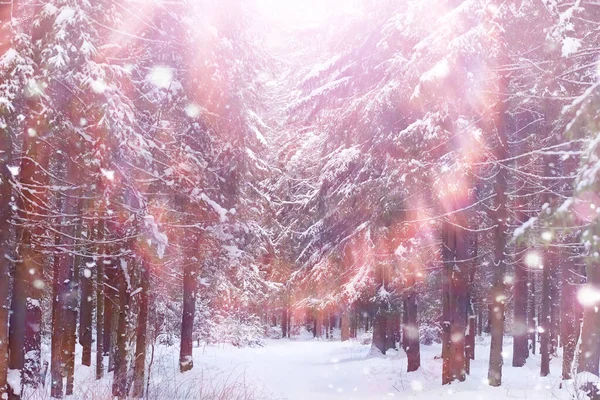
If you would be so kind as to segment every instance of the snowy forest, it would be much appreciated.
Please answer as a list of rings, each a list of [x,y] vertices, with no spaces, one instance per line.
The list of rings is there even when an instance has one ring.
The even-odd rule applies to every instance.
[[[589,0],[0,0],[0,399],[213,399],[217,400],[438,398],[600,400],[600,2]]]

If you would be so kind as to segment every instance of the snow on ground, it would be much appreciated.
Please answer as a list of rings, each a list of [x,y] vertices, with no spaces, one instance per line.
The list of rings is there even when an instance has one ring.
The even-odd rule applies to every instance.
[[[369,346],[353,341],[345,342],[312,340],[300,341],[283,339],[267,341],[265,347],[239,349],[228,346],[217,348],[196,349],[194,357],[199,366],[243,373],[247,381],[260,383],[262,391],[278,399],[384,399],[392,398],[413,399],[453,398],[473,400],[502,399],[569,399],[574,392],[570,389],[560,389],[560,359],[553,360],[551,367],[554,374],[545,378],[539,378],[540,356],[531,357],[524,368],[512,368],[508,359],[503,372],[503,385],[499,388],[491,388],[486,382],[488,361],[489,343],[486,339],[476,347],[476,360],[472,362],[472,375],[463,383],[455,383],[446,387],[441,385],[442,359],[434,359],[441,354],[441,345],[421,346],[422,368],[414,373],[406,373],[406,356],[403,351],[397,352],[391,351],[387,356],[373,355]],[[511,343],[507,343],[506,354],[511,354]]]
[[[370,345],[354,340],[347,342],[303,339],[267,339],[263,347],[236,348],[230,345],[194,347],[194,369],[183,374],[178,372],[178,346],[156,346],[149,388],[149,399],[287,399],[291,400],[300,399],[388,399],[392,398],[424,400],[440,398],[448,399],[485,400],[516,399],[539,400],[545,399],[568,400],[575,394],[571,384],[560,388],[560,358],[552,360],[550,377],[539,378],[540,356],[531,356],[524,368],[513,368],[509,357],[505,362],[502,387],[496,388],[489,387],[486,381],[489,349],[489,338],[481,339],[476,348],[476,360],[472,362],[472,373],[465,382],[441,386],[442,360],[437,358],[441,352],[441,345],[421,346],[422,367],[416,372],[406,374],[406,354],[402,351],[391,351],[385,356],[372,353]],[[93,368],[77,366],[75,399],[109,399],[112,374],[100,381],[95,381]],[[505,338],[505,355],[511,356],[512,338]]]

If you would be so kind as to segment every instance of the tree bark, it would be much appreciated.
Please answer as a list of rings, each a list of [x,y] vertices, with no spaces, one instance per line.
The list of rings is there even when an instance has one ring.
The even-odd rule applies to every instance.
[[[397,344],[401,339],[399,333],[400,325],[399,327],[400,314],[396,311],[392,311],[388,317],[387,328],[387,349],[396,349]]]
[[[406,306],[407,324],[404,333],[406,337],[406,346],[405,350],[407,355],[407,372],[410,372],[418,370],[420,366],[420,343],[418,321],[417,305],[416,298],[417,294],[414,285],[414,278],[411,283],[411,287],[408,291],[405,302]]]
[[[24,141],[23,148],[26,156],[22,158],[20,172],[20,185],[24,189],[17,198],[18,220],[20,225],[16,231],[18,243],[17,256],[19,260],[15,268],[9,326],[9,354],[8,369],[20,371],[21,383],[29,383],[36,387],[38,383],[40,369],[41,341],[40,333],[41,321],[40,301],[45,284],[43,274],[43,258],[37,248],[34,239],[42,237],[43,233],[39,216],[43,214],[40,205],[46,202],[47,175],[41,171],[47,169],[49,152],[39,141],[37,137],[28,135],[28,129],[35,129],[39,132],[45,128],[43,123],[38,123],[41,107],[37,98],[28,100],[27,107],[29,115],[23,134]],[[13,399],[19,399],[21,395],[11,390],[9,395]]]
[[[561,313],[563,317],[561,320],[561,342],[563,346],[563,354],[562,377],[565,380],[572,379],[573,364],[575,360],[575,356],[577,345],[581,332],[581,327],[583,307],[577,298],[577,290],[581,286],[584,269],[581,255],[583,248],[579,245],[574,248],[561,249],[562,261],[561,265],[562,293]],[[563,175],[570,175],[576,172],[579,160],[574,157],[569,157],[563,164]],[[568,183],[564,188],[565,193],[573,193],[573,188]],[[578,243],[582,242],[580,236],[572,237]]]
[[[71,332],[69,330],[71,319],[69,313],[69,295],[72,294],[70,288],[73,283],[74,256],[68,253],[68,249],[74,249],[75,224],[71,216],[75,214],[75,200],[72,194],[65,195],[57,192],[57,211],[67,216],[58,219],[60,233],[56,233],[56,244],[65,250],[55,249],[54,277],[53,286],[53,317],[51,347],[51,396],[55,398],[62,398],[64,394],[63,381],[65,369],[66,350],[69,345]],[[76,182],[76,175],[74,165],[68,158],[64,166],[67,170],[67,182]],[[70,154],[69,148],[65,150],[65,154]]]
[[[444,264],[443,299],[443,347],[442,351],[443,363],[442,384],[448,384],[455,380],[464,381],[466,377],[465,337],[468,305],[469,301],[468,294],[469,268],[468,233],[466,229],[468,225],[467,214],[463,211],[457,211],[465,208],[469,196],[465,193],[450,199],[450,208],[454,213],[444,222],[443,231],[443,260]]]
[[[469,236],[472,238],[472,258],[471,267],[469,273],[468,305],[467,324],[468,322],[465,349],[465,365],[466,373],[470,375],[470,360],[475,360],[475,346],[476,326],[475,301],[475,275],[478,259],[478,255],[479,237],[477,231]],[[474,202],[478,200],[478,189],[476,189],[472,199]]]
[[[288,331],[288,314],[287,316],[288,311],[285,305],[281,313],[281,320],[282,338],[283,338],[287,337]]]
[[[409,323],[409,314],[407,300],[407,296],[403,296],[402,303],[402,325],[401,329],[402,333],[401,338],[401,345],[402,349],[406,352],[409,345],[409,336],[407,332]]]
[[[330,338],[330,326],[331,320],[328,312],[326,312],[324,316],[324,322],[325,334],[325,338],[328,339]]]
[[[561,307],[561,286],[560,288],[561,281],[560,266],[563,262],[563,260],[559,258],[560,254],[560,250],[555,247],[553,254],[555,254],[556,259],[550,272],[551,273],[550,280],[550,296],[551,300],[550,305],[550,354],[552,355],[556,354],[557,350],[561,345],[560,340],[561,340],[560,335],[561,317],[560,313]]]
[[[93,303],[92,282],[92,266],[95,264],[92,257],[86,257],[83,262],[79,277],[81,290],[79,321],[79,342],[82,347],[82,355],[81,364],[85,366],[91,366],[92,340]],[[93,225],[88,228],[88,238],[92,239],[94,237],[92,233],[93,229]]]
[[[350,322],[349,313],[348,311],[344,311],[341,316],[341,341],[348,341],[350,338]]]
[[[529,337],[531,341],[531,351],[533,355],[535,355],[537,346],[536,342],[537,334],[536,304],[535,297],[535,289],[536,285],[535,278],[535,274],[532,272],[530,272],[529,287],[528,293],[529,309],[529,317],[528,321],[529,331]]]
[[[377,348],[382,354],[385,354],[387,350],[386,331],[387,333],[387,315],[379,311],[375,316],[373,324],[373,347]]]
[[[599,375],[600,349],[600,313],[597,311],[600,304],[596,302],[592,304],[584,304],[582,331],[581,336],[581,342],[578,357],[578,372],[589,372],[597,376]],[[600,268],[596,265],[588,263],[586,267],[587,282],[586,286],[594,294],[600,292]]]
[[[78,254],[71,258],[73,262],[70,269],[70,274],[69,281],[66,288],[65,308],[66,316],[66,329],[65,327],[66,336],[63,340],[63,353],[64,373],[66,376],[66,384],[65,395],[73,395],[74,385],[75,357],[75,350],[77,338],[76,332],[77,328],[78,307],[79,303],[79,282],[80,266],[83,258]],[[77,222],[75,238],[79,241],[82,234],[82,220]],[[83,200],[79,200],[77,211],[77,215],[82,215],[83,205]],[[82,253],[83,249],[77,242],[75,248],[78,253]]]
[[[150,274],[148,262],[145,258],[142,259],[141,282],[141,289],[139,301],[139,310],[136,333],[135,367],[134,368],[134,381],[132,397],[137,398],[142,398],[144,394],[145,366],[146,352],[146,338],[148,314],[148,301]]]
[[[514,293],[514,315],[513,352],[512,367],[520,367],[524,366],[529,353],[528,348],[528,338],[527,313],[527,297],[528,293],[527,286],[527,277],[528,273],[523,261],[520,261],[515,264]],[[519,246],[520,250],[516,253],[524,253],[524,246]]]
[[[10,202],[12,190],[11,186],[12,178],[8,166],[12,166],[12,133],[6,129],[1,131],[0,144],[0,399],[8,398],[8,384],[7,380],[8,366],[8,345],[9,341],[8,330],[10,299],[11,267],[12,251],[10,222],[12,215]],[[11,4],[5,3],[0,3],[0,57],[10,48],[10,27],[8,23],[11,19]]]
[[[495,283],[492,292],[492,300],[493,304],[492,308],[490,325],[492,341],[491,339],[488,379],[490,386],[501,386],[503,359],[502,354],[504,327],[504,312],[505,306],[504,289],[504,256],[499,254],[500,252],[504,253],[504,233],[502,228],[502,232],[497,232],[496,243],[496,259],[501,258],[498,264],[502,264],[503,267],[496,266],[494,267],[500,271],[496,272]]]
[[[98,246],[98,254],[101,256],[95,261],[96,281],[96,373],[95,375],[97,380],[102,378],[104,375],[104,362],[103,364],[104,352],[103,346],[104,340],[103,338],[104,334],[103,328],[104,324],[104,262],[104,244]],[[97,229],[97,237],[100,244],[104,239],[104,215],[100,211]]]
[[[471,360],[475,360],[475,345],[476,327],[475,323],[476,321],[476,317],[473,313],[468,316],[468,330],[469,334],[467,336],[466,355],[467,359]],[[467,373],[471,373],[468,370]]]
[[[104,258],[104,275],[103,279],[105,279],[108,284],[104,284],[103,291],[104,298],[103,327],[103,355],[112,358],[113,349],[112,348],[113,316],[115,304],[118,300],[118,294],[110,283],[113,282],[117,282],[116,269],[116,261],[112,258]],[[109,360],[108,372],[112,370]]]
[[[483,330],[483,307],[481,303],[478,307],[477,322],[477,334],[478,336],[482,336]]]
[[[51,359],[50,363],[51,381],[51,396],[55,398],[62,397],[62,366],[61,341],[63,336],[62,331],[65,322],[61,320],[62,314],[60,311],[62,295],[62,287],[60,283],[64,281],[65,277],[61,277],[61,255],[55,249],[53,260],[53,275],[52,298],[52,323],[51,346]],[[62,205],[63,197],[62,193],[57,193],[56,208],[59,214],[63,214]],[[54,244],[57,249],[61,246],[61,233],[55,232]],[[58,219],[59,226],[65,223]]]
[[[505,294],[504,296],[505,287],[504,283],[505,265],[504,253],[506,240],[505,235],[505,222],[496,222],[497,226],[495,236],[495,269],[494,286],[492,290],[492,307],[490,317],[491,340],[489,365],[488,374],[488,379],[490,386],[501,386],[503,360],[502,353],[503,344],[504,326]],[[497,185],[498,210],[497,215],[500,216],[496,219],[505,221],[505,197],[504,192],[506,185],[506,180],[502,179]],[[498,176],[504,177],[504,173],[498,171]]]
[[[567,380],[572,378],[572,370],[577,344],[580,334],[582,311],[581,306],[577,299],[577,289],[581,283],[579,269],[573,258],[577,259],[577,256],[569,257],[564,257],[561,267],[562,271],[562,312],[563,316],[562,320],[561,333],[563,349],[562,379]]]
[[[193,329],[195,312],[196,294],[197,287],[196,268],[192,261],[188,261],[188,264],[184,267],[183,288],[183,307],[181,331],[180,359],[179,362],[180,372],[184,372],[193,369],[193,364],[192,352],[193,350]]]
[[[507,109],[507,96],[509,85],[509,79],[508,75],[499,76],[499,94],[496,127],[498,143],[496,142],[495,157],[498,161],[495,186],[495,206],[494,221],[496,225],[494,232],[494,277],[491,295],[490,326],[491,339],[488,378],[490,386],[501,386],[503,359],[502,355],[503,345],[505,308],[505,284],[506,262],[505,258],[506,248],[506,241],[507,214],[506,207],[507,197],[506,193],[507,187],[507,171],[503,161],[508,157],[508,123],[509,115]],[[507,49],[501,49],[498,61],[498,65],[508,65]],[[502,46],[506,46],[505,39],[502,35],[499,39]]]
[[[127,339],[128,325],[130,290],[129,283],[131,280],[129,273],[128,260],[121,258],[116,272],[118,284],[119,295],[117,332],[114,353],[114,377],[112,389],[112,394],[120,399],[125,398],[127,391]]]
[[[466,230],[457,227],[455,232],[456,248],[456,257],[454,265],[452,266],[451,279],[453,298],[452,306],[451,335],[451,380],[465,381],[466,377],[466,355],[465,351],[466,345],[465,335],[466,331],[469,299],[468,294],[468,275],[470,264],[465,260],[469,260],[468,247],[468,234]],[[460,212],[457,226],[468,226],[466,216]]]
[[[316,338],[322,338],[322,329],[323,311],[319,310],[316,311],[315,322],[315,330]]]
[[[442,229],[442,255],[443,269],[442,292],[442,321],[441,325],[442,329],[442,385],[450,384],[451,380],[451,335],[450,331],[451,327],[451,276],[449,270],[449,266],[454,257],[454,239],[453,232],[448,223],[444,222]],[[406,328],[408,321],[408,317],[406,317],[404,336],[403,343],[408,347]],[[405,316],[408,308],[405,302]]]
[[[550,288],[551,270],[553,267],[553,262],[554,260],[549,251],[547,251],[548,256],[544,261],[542,283],[542,311],[540,317],[540,347],[541,361],[540,376],[547,376],[550,372],[550,366],[551,344],[550,340],[551,320],[551,297]]]

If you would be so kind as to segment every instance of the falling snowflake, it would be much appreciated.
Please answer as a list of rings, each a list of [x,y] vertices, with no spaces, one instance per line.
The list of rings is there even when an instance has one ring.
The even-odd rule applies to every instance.
[[[102,174],[106,179],[111,181],[114,180],[115,172],[111,170],[108,170],[101,168],[101,172]]]
[[[185,112],[187,116],[191,118],[195,118],[199,116],[200,114],[201,109],[200,108],[197,104],[192,103],[188,105],[187,105],[185,109]]]
[[[150,72],[148,76],[148,80],[154,85],[159,88],[165,89],[169,87],[173,79],[173,71],[171,68],[162,66],[155,66]]]

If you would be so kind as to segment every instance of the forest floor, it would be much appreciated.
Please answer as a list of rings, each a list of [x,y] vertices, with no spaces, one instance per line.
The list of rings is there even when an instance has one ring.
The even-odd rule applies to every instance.
[[[560,359],[556,358],[551,364],[552,374],[544,379],[539,376],[540,361],[539,356],[530,357],[525,368],[514,368],[510,366],[511,360],[507,359],[503,372],[503,385],[498,388],[492,388],[486,383],[490,339],[485,338],[476,347],[476,360],[472,361],[472,373],[465,382],[441,386],[441,373],[442,365],[440,345],[421,346],[422,366],[417,372],[406,373],[406,356],[404,352],[388,351],[388,355],[373,354],[370,345],[352,341],[347,342],[311,340],[267,340],[265,347],[239,349],[227,346],[219,348],[211,347],[197,349],[196,361],[206,370],[225,375],[230,382],[250,381],[256,391],[267,398],[284,399],[386,399],[392,398],[415,399],[453,398],[466,400],[527,399],[571,399],[574,392],[571,387],[560,389]],[[506,354],[512,355],[512,339],[507,337]]]
[[[472,373],[465,382],[441,386],[441,345],[421,346],[421,369],[412,373],[406,373],[406,354],[402,351],[390,351],[384,356],[372,353],[370,345],[357,340],[346,342],[310,339],[305,336],[294,339],[267,339],[262,347],[239,348],[229,345],[194,347],[194,369],[183,374],[178,372],[178,346],[156,346],[152,367],[148,399],[217,399],[222,400],[291,399],[387,399],[392,398],[426,400],[440,398],[469,400],[525,399],[530,400],[553,399],[565,400],[577,398],[571,383],[560,389],[560,357],[551,361],[551,376],[539,378],[540,356],[531,356],[524,368],[512,368],[510,358],[506,359],[501,388],[491,388],[486,381],[490,338],[481,338],[476,347],[476,360],[472,361]],[[95,381],[93,368],[77,366],[74,399],[110,399],[112,373],[99,381]],[[512,339],[508,336],[505,340],[505,354],[512,355]],[[44,395],[29,398],[48,398]]]

